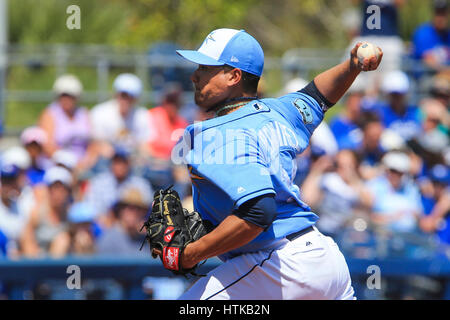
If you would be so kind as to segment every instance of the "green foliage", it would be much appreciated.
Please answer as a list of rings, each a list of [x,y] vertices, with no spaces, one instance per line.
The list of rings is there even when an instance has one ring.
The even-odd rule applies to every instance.
[[[306,48],[345,48],[349,41],[342,14],[352,8],[358,8],[359,0],[206,0],[9,0],[9,41],[13,44],[104,44],[146,50],[156,41],[173,41],[186,48],[197,48],[208,32],[219,27],[245,29],[260,41],[267,56],[280,56],[288,49],[301,47]],[[44,67],[40,69],[31,69],[25,66],[15,66],[8,69],[8,90],[50,90],[56,75],[56,70],[52,67]],[[405,41],[410,39],[417,25],[431,19],[430,1],[416,0],[406,0],[400,11],[400,27],[402,36]],[[10,102],[7,106],[6,119],[7,126],[19,126],[28,125],[35,122],[40,111],[45,107],[46,103],[37,102],[33,103]],[[71,67],[69,71],[79,76],[87,90],[97,90],[96,70]],[[280,70],[274,69],[265,72],[265,92],[269,95],[276,94],[280,88],[282,76]],[[66,27],[67,7],[74,4],[81,8],[81,30],[70,30]],[[109,81],[110,86],[114,76],[120,70],[111,70]],[[329,116],[339,108],[335,107]]]
[[[418,25],[430,20],[432,15],[432,1],[414,0],[408,0],[406,4],[400,9],[399,26],[402,37],[405,41],[410,41],[415,30]]]
[[[280,1],[264,0],[88,0],[9,0],[9,22],[10,43],[94,43],[129,46],[146,48],[155,41],[174,41],[185,47],[197,47],[209,31],[218,27],[244,28],[260,40],[268,54],[280,54],[290,48],[301,47],[342,48],[349,42],[345,32],[342,14],[359,2],[352,0],[286,0]],[[400,27],[405,40],[410,38],[416,26],[430,18],[430,2],[421,0],[406,0],[400,11]],[[81,9],[81,30],[68,30],[65,23],[68,16],[65,9],[72,4],[77,4]]]
[[[11,43],[34,44],[61,43],[112,43],[116,40],[118,36],[127,32],[127,16],[131,13],[132,9],[123,1],[85,0],[9,0],[9,38]],[[69,16],[66,12],[67,7],[73,4],[79,5],[81,12],[81,30],[69,30],[66,26],[66,21]]]
[[[320,47],[342,45],[345,39],[338,15],[348,6],[349,0],[340,1],[322,0],[288,0],[277,2],[269,0],[132,0],[15,0],[9,2],[10,36],[10,43],[32,43],[36,44],[51,43],[97,43],[130,46],[144,48],[156,41],[171,40],[187,47],[197,47],[209,31],[218,27],[244,28],[262,41],[267,52],[279,53],[287,49],[298,46]],[[68,16],[65,9],[72,4],[78,5],[81,10],[81,30],[68,30],[65,23]]]

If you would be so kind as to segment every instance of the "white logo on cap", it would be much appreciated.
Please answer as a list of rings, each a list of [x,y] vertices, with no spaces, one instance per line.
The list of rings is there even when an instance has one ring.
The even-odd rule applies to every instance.
[[[202,53],[212,58],[217,61],[222,54],[225,48],[231,39],[235,34],[239,32],[239,30],[229,29],[218,29],[211,32],[205,39],[201,46],[198,50],[198,52]]]
[[[238,193],[241,193],[245,191],[246,190],[242,187],[239,187],[237,190]]]
[[[233,56],[232,56],[230,60],[233,62],[239,62],[239,59],[237,57]]]
[[[206,43],[209,41],[207,40],[211,40],[215,42],[216,41],[213,37],[213,35],[215,31],[214,31],[210,33],[205,40],[205,44]]]

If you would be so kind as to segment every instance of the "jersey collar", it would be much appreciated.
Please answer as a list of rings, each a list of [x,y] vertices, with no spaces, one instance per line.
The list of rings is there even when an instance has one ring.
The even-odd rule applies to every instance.
[[[228,114],[224,115],[193,124],[195,131],[199,132],[228,123],[251,115],[270,111],[270,108],[263,103],[259,100],[253,100],[249,102],[240,108]]]

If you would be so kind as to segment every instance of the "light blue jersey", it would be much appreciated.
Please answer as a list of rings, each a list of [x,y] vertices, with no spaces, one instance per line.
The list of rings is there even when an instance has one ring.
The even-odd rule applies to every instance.
[[[313,131],[323,119],[324,113],[315,99],[303,93],[295,92],[276,99],[272,98],[252,101],[239,109],[229,114],[194,124],[187,127],[183,138],[174,149],[173,156],[182,158],[187,165],[192,178],[194,209],[216,226],[241,205],[252,198],[271,193],[276,195],[277,215],[271,226],[249,243],[220,257],[224,260],[242,253],[256,251],[268,248],[287,235],[314,225],[318,218],[305,203],[301,201],[299,187],[293,183],[296,172],[295,157],[306,149]]]

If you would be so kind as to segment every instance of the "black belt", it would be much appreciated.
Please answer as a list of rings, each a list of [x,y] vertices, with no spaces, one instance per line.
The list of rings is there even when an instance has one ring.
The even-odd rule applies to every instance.
[[[314,230],[315,229],[311,226],[304,229],[288,235],[285,237],[289,240],[292,241],[297,238]]]

